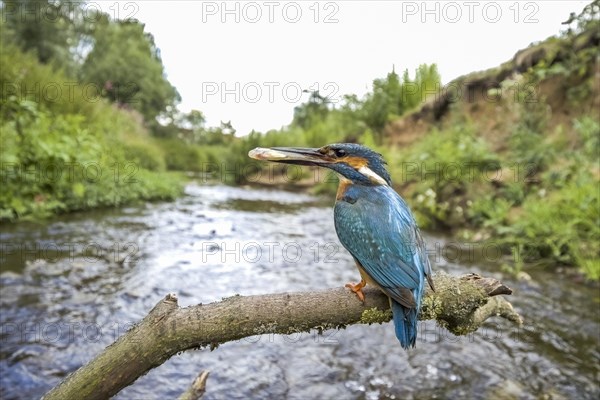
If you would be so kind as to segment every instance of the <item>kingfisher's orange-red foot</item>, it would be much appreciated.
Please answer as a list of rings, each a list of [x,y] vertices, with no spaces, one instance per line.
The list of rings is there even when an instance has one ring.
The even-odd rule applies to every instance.
[[[350,288],[351,291],[357,295],[360,300],[360,301],[364,302],[365,301],[365,297],[362,288],[367,285],[366,284],[365,280],[361,280],[359,284],[348,283],[344,286]]]

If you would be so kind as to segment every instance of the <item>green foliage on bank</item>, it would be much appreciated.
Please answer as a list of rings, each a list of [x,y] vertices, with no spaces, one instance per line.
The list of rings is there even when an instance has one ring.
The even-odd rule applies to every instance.
[[[141,123],[139,114],[116,106],[101,98],[86,97],[85,85],[78,83],[50,65],[42,65],[32,53],[24,53],[10,43],[4,42],[0,48],[0,84],[2,88],[0,104],[0,128],[1,136],[0,157],[2,190],[0,194],[0,219],[11,220],[26,218],[33,219],[64,212],[125,204],[133,201],[173,199],[182,192],[181,178],[166,171],[163,151]]]
[[[599,122],[588,115],[572,120],[572,130],[581,137],[569,151],[565,151],[564,142],[567,130],[562,127],[556,128],[559,138],[539,146],[545,146],[544,154],[552,154],[553,165],[517,161],[522,158],[518,153],[502,151],[492,152],[484,139],[473,136],[474,126],[455,126],[442,131],[434,131],[407,148],[399,150],[391,167],[392,177],[401,178],[398,185],[416,213],[420,223],[424,228],[452,230],[468,242],[484,241],[497,246],[508,255],[505,267],[516,272],[520,271],[524,263],[546,265],[576,265],[591,279],[600,279],[600,206],[598,156],[598,143],[600,132]]]
[[[0,220],[35,219],[70,211],[121,205],[135,201],[172,199],[182,193],[183,183],[179,175],[168,171],[168,146],[158,141],[155,133],[163,126],[158,122],[173,115],[179,95],[166,78],[159,51],[144,25],[135,20],[113,20],[109,15],[88,7],[85,2],[27,0],[18,2],[4,2],[0,5],[4,17],[0,23],[0,126],[1,136],[0,163],[1,169]]]

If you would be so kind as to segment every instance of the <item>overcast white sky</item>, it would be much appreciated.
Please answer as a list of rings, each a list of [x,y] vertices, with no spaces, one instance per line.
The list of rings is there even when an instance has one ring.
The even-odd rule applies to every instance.
[[[369,89],[374,78],[384,77],[394,67],[400,72],[407,68],[412,72],[420,63],[437,63],[444,83],[463,74],[496,66],[512,57],[517,50],[560,32],[570,12],[579,12],[588,1],[368,1],[227,1],[150,1],[122,2],[105,11],[123,18],[131,15],[146,24],[146,29],[153,34],[160,50],[169,80],[176,86],[182,97],[181,110],[198,109],[205,113],[209,126],[218,125],[221,120],[231,120],[239,135],[245,135],[252,129],[263,131],[288,124],[291,120],[294,106],[307,99],[307,94],[301,95],[299,89],[319,89],[334,100],[344,93],[355,93],[361,96]]]

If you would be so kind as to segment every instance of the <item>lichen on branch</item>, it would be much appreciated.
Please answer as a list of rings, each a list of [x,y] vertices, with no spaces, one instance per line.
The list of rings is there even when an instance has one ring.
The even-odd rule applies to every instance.
[[[389,321],[392,317],[388,297],[375,288],[365,288],[365,303],[361,302],[353,293],[343,287],[312,292],[272,294],[255,296],[233,296],[214,303],[197,305],[183,308],[179,307],[176,294],[169,294],[159,302],[144,319],[88,363],[70,375],[60,384],[45,395],[43,399],[101,399],[113,396],[148,371],[162,364],[172,356],[182,351],[205,347],[216,348],[219,344],[259,334],[281,334],[338,328],[357,323],[380,323]],[[420,319],[434,319],[455,334],[464,334],[474,331],[489,317],[500,316],[516,323],[522,323],[521,318],[504,298],[492,297],[513,292],[497,280],[473,274],[457,277],[438,273],[434,276],[435,292],[428,290],[423,300]]]

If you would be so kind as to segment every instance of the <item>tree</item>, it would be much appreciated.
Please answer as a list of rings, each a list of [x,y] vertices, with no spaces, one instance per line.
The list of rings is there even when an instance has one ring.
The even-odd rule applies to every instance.
[[[318,90],[310,92],[308,101],[294,108],[294,115],[292,124],[307,130],[309,128],[314,124],[325,119],[330,110],[329,105],[329,100],[321,95]]]
[[[10,2],[3,2],[2,9],[3,21],[6,25],[2,35],[8,34],[13,42],[26,52],[33,52],[41,63],[47,64],[53,61],[63,67],[71,64],[72,60],[70,49],[75,43],[75,26],[72,16],[76,14],[78,8],[82,3],[71,3],[72,12],[64,12],[68,6],[63,2],[52,2],[48,0],[21,0]]]
[[[181,122],[182,123],[190,126],[185,126],[193,130],[199,130],[203,129],[206,121],[206,119],[204,115],[201,111],[193,109],[188,114],[183,114]]]
[[[85,8],[85,2],[79,2],[40,0],[20,0],[2,3],[3,20],[1,24],[3,40],[15,44],[25,51],[34,53],[41,63],[50,64],[66,71],[68,76],[78,76],[83,83],[94,83],[99,94],[120,105],[139,111],[150,126],[154,127],[159,123],[155,120],[161,114],[174,109],[180,98],[178,93],[165,77],[162,61],[152,35],[144,31],[144,25],[134,20],[112,22],[107,14]],[[97,93],[87,93],[93,97]]]
[[[194,109],[187,113],[181,113],[176,118],[176,123],[180,130],[184,140],[185,140],[191,143],[201,143],[206,135],[205,125],[206,119],[203,113],[198,110]]]
[[[372,93],[367,94],[362,110],[362,117],[366,123],[373,131],[377,133],[380,140],[383,129],[387,123],[391,116],[400,116],[399,108],[401,101],[401,89],[399,77],[394,69],[385,78],[373,80],[373,89]]]
[[[430,65],[422,64],[417,68],[414,81],[412,83],[416,90],[410,91],[419,94],[415,97],[403,99],[405,110],[406,111],[414,108],[423,102],[427,100],[427,98],[438,93],[441,88],[441,77],[435,64]]]
[[[401,116],[425,101],[427,96],[437,93],[440,89],[441,79],[435,64],[429,66],[425,64],[418,67],[415,73],[415,78],[411,79],[407,69],[403,72],[402,81],[394,69],[384,78],[373,80],[373,91],[367,95],[360,111],[363,119],[376,135],[379,143],[381,140],[384,127],[390,120]]]
[[[83,81],[95,83],[105,97],[122,106],[131,108],[140,112],[150,126],[154,126],[158,123],[155,118],[181,100],[177,91],[166,78],[159,50],[156,46],[152,35],[144,31],[144,25],[136,21],[117,21],[98,28],[94,31],[93,42],[93,49],[86,58],[82,68],[81,77]]]

